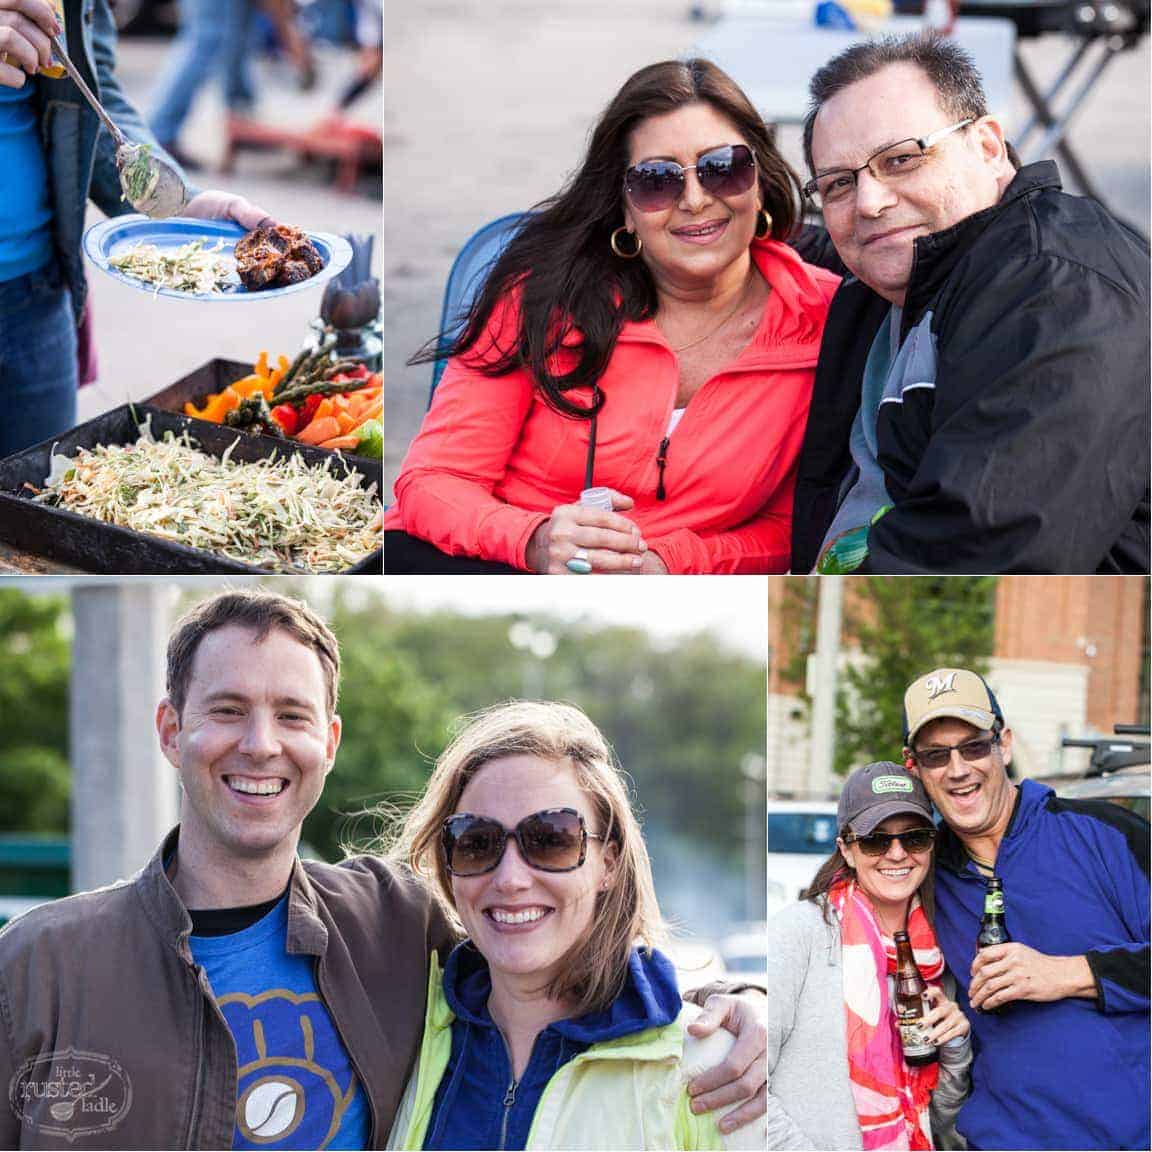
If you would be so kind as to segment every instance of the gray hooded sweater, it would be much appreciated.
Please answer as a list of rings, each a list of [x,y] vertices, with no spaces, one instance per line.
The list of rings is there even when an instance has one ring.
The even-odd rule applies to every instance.
[[[784,907],[768,924],[768,1025],[767,1048],[768,1078],[768,1149],[823,1150],[827,1152],[862,1149],[863,1145],[849,1078],[841,958],[841,940],[835,913],[830,911],[831,925],[825,922],[820,904],[804,901]],[[968,1093],[971,1050],[967,1036],[960,1042],[952,1042],[939,1048],[940,1076],[930,1109],[934,1144],[937,1149],[962,1149],[967,1147],[954,1129],[955,1116]],[[950,975],[944,975],[945,992],[954,996]]]

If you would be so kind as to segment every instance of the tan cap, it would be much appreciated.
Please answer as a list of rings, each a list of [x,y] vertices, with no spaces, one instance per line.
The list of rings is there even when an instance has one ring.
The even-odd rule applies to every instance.
[[[995,697],[982,677],[968,669],[940,668],[919,678],[907,689],[904,699],[904,741],[907,746],[924,725],[937,719],[947,717],[962,720],[982,730],[991,730],[997,721],[1003,724],[1003,716]]]

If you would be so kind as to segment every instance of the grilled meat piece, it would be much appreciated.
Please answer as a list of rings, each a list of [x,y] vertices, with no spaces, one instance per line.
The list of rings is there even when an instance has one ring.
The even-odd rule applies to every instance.
[[[323,261],[313,244],[301,230],[287,225],[263,225],[243,236],[235,245],[235,256],[240,279],[250,291],[279,287],[302,282],[314,275],[323,267]]]

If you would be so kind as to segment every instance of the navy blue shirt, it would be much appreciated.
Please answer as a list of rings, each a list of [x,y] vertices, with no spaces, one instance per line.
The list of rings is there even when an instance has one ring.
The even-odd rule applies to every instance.
[[[189,943],[195,961],[204,967],[215,998],[235,1039],[238,1065],[237,1110],[233,1149],[367,1149],[371,1122],[366,1097],[353,1069],[346,1048],[317,991],[313,957],[286,952],[287,895],[270,912],[247,929],[222,936],[190,936]]]
[[[454,1014],[451,1055],[435,1096],[433,1112],[423,1147],[429,1149],[524,1149],[539,1100],[548,1082],[564,1064],[594,1044],[666,1025],[679,1016],[681,1000],[672,963],[658,951],[633,950],[624,989],[606,1010],[555,1022],[538,1034],[527,1066],[519,1081],[514,1081],[507,1047],[487,1008],[491,984],[487,963],[470,943],[457,946],[447,961],[443,980],[446,999]]]
[[[1086,955],[1100,993],[1097,999],[1069,998],[1051,1002],[1015,1001],[997,1015],[972,1010],[967,993],[987,884],[953,833],[946,829],[939,843],[935,873],[938,940],[958,986],[958,1002],[972,1023],[972,1094],[959,1113],[957,1129],[974,1147],[984,1149],[1126,1149],[1149,1148],[1149,825],[1139,817],[1109,802],[1062,800],[1048,787],[1026,779],[1020,785],[1015,814],[996,855],[995,874],[1003,881],[1006,925],[1012,939],[1053,957]]]

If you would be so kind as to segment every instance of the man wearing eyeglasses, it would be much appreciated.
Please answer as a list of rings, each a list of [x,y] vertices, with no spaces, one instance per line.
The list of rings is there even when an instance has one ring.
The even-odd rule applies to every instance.
[[[1113,1149],[1149,1147],[1149,828],[1139,816],[1108,802],[1064,800],[1038,781],[1009,779],[1014,740],[995,697],[981,677],[965,669],[940,668],[916,680],[905,694],[905,754],[907,767],[921,780],[944,825],[937,840],[935,879],[937,937],[958,986],[957,999],[973,1025],[973,1092],[958,1116],[957,1127],[973,1149]],[[1005,922],[1013,942],[975,949],[989,876],[1003,881]]]
[[[377,857],[358,856],[337,866],[297,858],[302,822],[318,801],[340,744],[338,642],[325,623],[304,604],[268,592],[244,590],[205,600],[180,621],[168,645],[168,691],[155,716],[162,751],[181,777],[182,821],[133,879],[35,908],[0,932],[0,1148],[154,1149],[195,1148],[383,1148],[422,1039],[429,953],[451,949],[456,936],[428,890]],[[725,1119],[735,1127],[765,1113],[764,1026],[744,996],[720,996],[695,1023],[700,1037],[723,1025],[741,1033],[724,1062],[695,1077],[695,1111],[746,1101]]]
[[[820,69],[811,82],[812,109],[805,123],[809,200],[822,211],[828,237],[849,273],[830,309],[800,462],[793,520],[793,571],[926,573],[1149,571],[1149,271],[1147,244],[1090,200],[1064,194],[1053,161],[1019,167],[969,58],[950,40],[918,36],[856,44]]]

